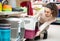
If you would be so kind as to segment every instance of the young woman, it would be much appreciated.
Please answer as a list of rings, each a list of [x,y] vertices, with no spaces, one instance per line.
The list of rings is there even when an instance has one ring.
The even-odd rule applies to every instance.
[[[36,23],[36,35],[35,40],[40,39],[40,38],[47,39],[47,34],[48,36],[47,32],[47,28],[48,29],[50,24],[55,21],[56,21],[56,18],[58,14],[58,9],[55,3],[48,3],[44,8],[44,14],[41,14],[40,17],[40,21]],[[42,26],[42,25],[45,26],[46,26],[46,27],[42,33],[41,34],[40,29],[38,32],[38,26]],[[38,24],[39,22],[39,25]]]
[[[58,11],[56,4],[52,3],[48,3],[44,8],[44,14],[39,14],[40,19],[39,22],[36,23],[35,29],[35,33],[36,35],[34,39],[27,39],[24,41],[34,41],[38,39],[40,39],[41,34],[43,37],[42,36],[43,39],[47,39],[47,29],[48,29],[50,24],[55,21],[56,21],[55,18],[57,17]],[[46,27],[42,33],[40,32],[40,28],[37,26],[44,27],[45,26]]]

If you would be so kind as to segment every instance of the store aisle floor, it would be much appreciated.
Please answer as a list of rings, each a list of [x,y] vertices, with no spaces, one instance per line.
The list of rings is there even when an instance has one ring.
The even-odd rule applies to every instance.
[[[44,40],[37,40],[40,41],[60,41],[60,25],[56,26],[58,25],[54,25],[54,27],[52,24],[48,30],[48,39]]]

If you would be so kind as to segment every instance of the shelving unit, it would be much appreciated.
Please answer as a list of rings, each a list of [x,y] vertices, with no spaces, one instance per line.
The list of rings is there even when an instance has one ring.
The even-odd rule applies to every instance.
[[[19,12],[15,11],[17,12],[0,12],[0,15],[11,15],[20,14],[24,14],[26,12]]]
[[[2,18],[7,20],[10,21],[11,25],[11,41],[16,41],[17,40],[17,36],[19,35],[17,35],[19,31],[18,29],[19,27],[20,18],[16,18],[10,17],[12,18]],[[19,16],[27,13],[24,12],[0,12],[0,15],[6,16],[4,15],[12,16],[19,15]]]

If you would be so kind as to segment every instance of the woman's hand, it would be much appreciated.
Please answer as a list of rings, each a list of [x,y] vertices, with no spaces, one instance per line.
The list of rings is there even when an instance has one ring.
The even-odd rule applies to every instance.
[[[40,31],[38,31],[35,36],[35,37],[40,35]]]

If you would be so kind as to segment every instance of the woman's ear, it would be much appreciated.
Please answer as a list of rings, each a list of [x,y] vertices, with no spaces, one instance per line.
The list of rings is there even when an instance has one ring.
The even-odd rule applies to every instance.
[[[57,17],[56,11],[53,11],[52,14],[53,17]]]
[[[51,10],[51,14],[52,13],[55,11]]]
[[[51,11],[51,16],[53,16],[54,11],[52,10],[51,9],[52,13]]]

